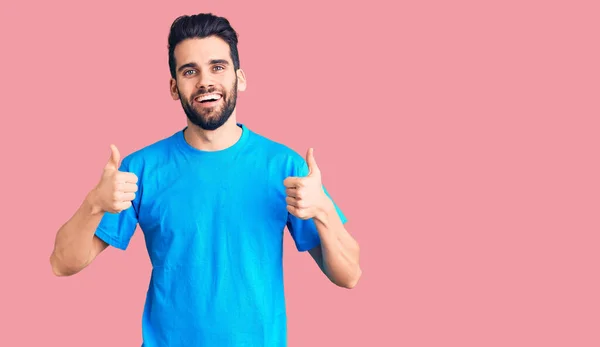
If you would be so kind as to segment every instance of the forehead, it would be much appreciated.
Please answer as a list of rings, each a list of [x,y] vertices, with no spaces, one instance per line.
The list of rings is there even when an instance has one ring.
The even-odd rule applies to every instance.
[[[178,66],[191,62],[202,64],[214,59],[224,59],[231,62],[229,45],[225,41],[220,38],[213,36],[210,37],[186,39],[177,45],[174,51],[174,55]]]

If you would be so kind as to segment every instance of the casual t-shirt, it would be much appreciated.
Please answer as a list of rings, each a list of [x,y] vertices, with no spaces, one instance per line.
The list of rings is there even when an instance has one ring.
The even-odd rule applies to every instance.
[[[138,175],[138,190],[130,208],[118,214],[106,213],[96,232],[97,236],[114,247],[125,250],[138,225],[143,232],[152,268],[142,320],[143,347],[191,346],[240,347],[245,346],[278,347],[287,346],[286,310],[284,297],[282,257],[284,230],[287,226],[298,251],[306,251],[321,244],[314,220],[302,220],[289,213],[286,208],[284,179],[290,176],[307,176],[308,168],[304,158],[289,148],[252,131],[242,124],[238,124],[242,129],[242,136],[233,146],[219,151],[209,152],[196,149],[187,143],[182,130],[124,157],[119,170]],[[342,222],[346,222],[345,216],[334,202]]]

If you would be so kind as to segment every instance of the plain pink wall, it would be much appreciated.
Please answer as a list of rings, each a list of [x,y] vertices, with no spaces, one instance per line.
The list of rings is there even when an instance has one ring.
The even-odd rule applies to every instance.
[[[12,2],[0,5],[2,100],[0,104],[2,210],[0,328],[0,346],[138,346],[141,341],[141,317],[150,268],[141,232],[137,232],[127,253],[110,249],[80,274],[69,278],[53,278],[48,262],[56,230],[68,219],[97,180],[115,142],[124,155],[175,132],[185,124],[185,115],[168,94],[167,35],[171,22],[177,15],[210,11],[228,17],[239,32],[241,61],[248,78],[248,90],[240,95],[238,117],[249,127],[302,153],[311,145],[330,191],[349,218],[348,227],[362,245],[363,279],[353,291],[336,288],[320,273],[307,254],[297,254],[287,236],[285,261],[290,346],[600,346],[599,221],[600,166],[598,162],[600,101],[598,5],[593,1],[498,1],[493,5],[480,1],[416,1],[412,4],[374,1],[360,3],[315,1],[291,2],[185,2],[153,4],[147,2]]]

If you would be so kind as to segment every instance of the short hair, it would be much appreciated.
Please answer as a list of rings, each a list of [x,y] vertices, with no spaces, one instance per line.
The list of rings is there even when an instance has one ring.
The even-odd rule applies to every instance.
[[[211,36],[215,36],[220,38],[228,44],[230,49],[230,54],[235,70],[240,69],[239,55],[237,46],[238,42],[238,35],[226,18],[217,16],[210,13],[202,13],[191,15],[184,15],[175,19],[171,26],[168,38],[169,62],[171,77],[175,78],[176,74],[176,63],[174,55],[175,47],[181,42],[190,38],[205,38]]]

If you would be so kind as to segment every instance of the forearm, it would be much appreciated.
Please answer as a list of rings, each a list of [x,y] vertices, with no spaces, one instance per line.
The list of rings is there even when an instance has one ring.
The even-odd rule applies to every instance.
[[[102,219],[103,213],[96,208],[94,202],[94,193],[90,192],[86,197],[78,209],[74,214],[59,230],[56,236],[54,249],[50,258],[53,271],[56,275],[66,276],[74,274],[78,272],[84,268],[90,260],[90,256],[93,246],[93,238],[97,227]]]
[[[320,216],[314,219],[321,240],[322,262],[323,270],[332,282],[340,286],[348,288],[353,288],[358,281],[362,273],[359,263],[359,255],[360,251],[359,246],[355,239],[348,233],[339,217],[331,200],[327,199],[327,202]]]

